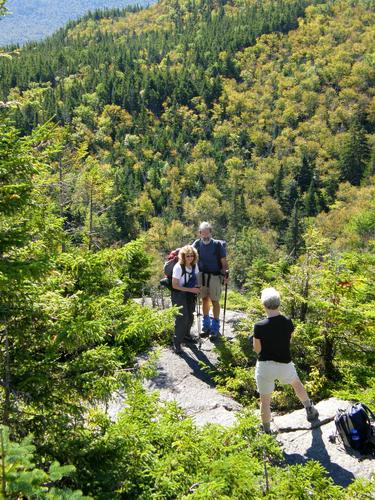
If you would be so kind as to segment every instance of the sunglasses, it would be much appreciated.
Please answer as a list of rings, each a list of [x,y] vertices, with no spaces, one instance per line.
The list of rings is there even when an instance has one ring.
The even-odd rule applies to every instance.
[[[193,254],[187,254],[186,257],[195,257],[195,255]]]

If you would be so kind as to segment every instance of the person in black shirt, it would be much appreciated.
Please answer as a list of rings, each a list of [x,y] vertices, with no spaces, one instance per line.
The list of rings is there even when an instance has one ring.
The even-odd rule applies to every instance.
[[[268,317],[254,324],[253,349],[258,355],[255,374],[257,387],[260,396],[261,416],[263,429],[266,433],[270,433],[271,413],[270,406],[272,394],[275,386],[275,379],[284,384],[291,384],[297,396],[305,407],[308,421],[312,421],[318,418],[319,412],[314,406],[297,374],[294,364],[291,359],[290,348],[290,341],[294,326],[291,320],[280,313],[280,294],[273,288],[267,288],[262,291],[261,300]]]

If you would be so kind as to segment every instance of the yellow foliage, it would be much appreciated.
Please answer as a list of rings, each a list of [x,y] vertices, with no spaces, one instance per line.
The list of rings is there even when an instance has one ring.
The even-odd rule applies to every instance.
[[[170,19],[167,15],[168,11],[168,1],[162,0],[161,1],[137,12],[131,13],[126,13],[123,17],[113,18],[104,18],[97,21],[90,19],[79,23],[70,30],[68,36],[72,38],[91,38],[99,30],[103,32],[110,32],[116,34],[129,33],[133,32],[137,34],[158,29],[162,29],[169,30],[172,26]]]
[[[333,245],[340,250],[349,250],[355,248],[363,248],[367,246],[371,240],[375,240],[375,178],[372,178],[369,185],[358,188],[346,183],[341,185],[337,195],[337,200],[328,213],[321,213],[316,220],[316,225],[323,235],[332,239]]]

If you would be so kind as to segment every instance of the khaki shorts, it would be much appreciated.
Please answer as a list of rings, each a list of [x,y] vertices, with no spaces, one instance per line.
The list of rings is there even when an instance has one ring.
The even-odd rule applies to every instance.
[[[283,384],[290,384],[295,380],[299,378],[293,362],[287,363],[283,363],[272,361],[257,361],[256,365],[255,376],[257,389],[260,394],[271,394],[275,387],[275,380],[277,380]]]
[[[198,283],[201,287],[201,297],[204,298],[209,297],[213,301],[217,302],[220,300],[222,285],[222,276],[220,275],[216,276],[211,274],[210,277],[205,272],[204,276],[205,282],[205,286],[202,286],[202,273],[200,272],[198,276]],[[207,287],[207,283],[210,285]],[[209,283],[208,281],[209,278]]]

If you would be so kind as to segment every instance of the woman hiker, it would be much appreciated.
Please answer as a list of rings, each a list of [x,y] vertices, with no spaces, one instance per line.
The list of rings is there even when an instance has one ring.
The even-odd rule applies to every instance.
[[[200,270],[199,279],[199,283],[201,286],[201,290],[203,317],[202,332],[205,336],[210,335],[211,340],[216,340],[220,334],[220,300],[222,284],[228,283],[228,263],[226,257],[226,251],[224,242],[212,239],[212,226],[207,222],[202,222],[199,227],[199,234],[200,238],[193,243],[193,247],[197,249],[199,256],[199,266]],[[210,306],[212,302],[213,318],[210,318]]]
[[[201,289],[197,286],[199,269],[197,264],[198,260],[198,255],[197,250],[190,245],[186,245],[179,250],[178,261],[173,268],[172,279],[172,304],[180,307],[180,310],[175,319],[175,329],[173,339],[173,348],[176,353],[181,353],[181,342],[192,339],[190,332],[193,322],[197,295]]]
[[[258,355],[255,377],[258,391],[260,395],[261,418],[264,432],[270,433],[271,416],[270,403],[275,384],[275,380],[279,380],[283,384],[291,384],[297,396],[302,403],[306,410],[307,420],[311,422],[319,417],[318,411],[314,406],[297,374],[295,366],[291,359],[290,348],[291,335],[294,329],[292,321],[280,313],[280,294],[273,288],[265,288],[261,294],[261,300],[266,312],[267,318],[256,323],[254,327],[253,348]]]

